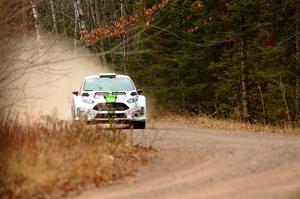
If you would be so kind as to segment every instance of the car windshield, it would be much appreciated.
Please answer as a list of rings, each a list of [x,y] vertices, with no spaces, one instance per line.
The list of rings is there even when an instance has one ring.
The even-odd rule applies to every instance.
[[[83,89],[85,91],[131,91],[135,89],[131,80],[127,78],[96,78],[94,79],[89,79],[85,80],[85,81]]]

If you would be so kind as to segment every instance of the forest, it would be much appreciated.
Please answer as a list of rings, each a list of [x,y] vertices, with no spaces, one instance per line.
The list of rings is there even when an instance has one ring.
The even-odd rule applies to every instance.
[[[0,3],[2,8],[1,19],[1,52],[4,58],[6,51],[5,45],[7,39],[20,34],[35,34],[38,40],[42,40],[44,35],[55,35],[72,39],[74,44],[74,48],[85,48],[99,58],[104,65],[108,65],[119,73],[129,74],[145,92],[148,97],[157,109],[178,114],[197,115],[205,115],[218,118],[227,118],[254,123],[270,124],[297,128],[300,123],[300,0],[294,0],[155,0],[47,0],[4,0]],[[0,83],[6,79],[1,73]]]

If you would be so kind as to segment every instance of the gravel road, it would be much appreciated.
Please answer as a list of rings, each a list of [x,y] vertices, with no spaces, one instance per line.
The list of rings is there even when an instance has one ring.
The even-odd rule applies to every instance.
[[[257,133],[211,129],[202,128],[195,125],[187,125],[157,122],[151,125],[149,129],[142,131],[127,132],[135,142],[147,145],[152,145],[159,150],[155,158],[148,165],[141,168],[135,176],[128,177],[114,185],[90,190],[75,198],[80,199],[176,199],[252,199],[300,199],[300,136],[277,135],[264,133]]]

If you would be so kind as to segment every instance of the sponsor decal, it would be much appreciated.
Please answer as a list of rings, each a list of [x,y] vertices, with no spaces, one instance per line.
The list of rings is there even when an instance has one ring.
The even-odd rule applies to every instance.
[[[107,103],[112,103],[116,102],[116,96],[112,95],[107,95],[106,94],[105,99]]]

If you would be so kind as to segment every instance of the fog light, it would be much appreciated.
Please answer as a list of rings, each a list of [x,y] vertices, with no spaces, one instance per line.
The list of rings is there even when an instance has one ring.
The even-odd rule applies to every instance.
[[[140,114],[143,115],[145,114],[145,111],[143,106],[140,111]]]
[[[144,107],[141,108],[141,109],[133,112],[133,116],[135,117],[138,117],[144,115],[145,113]]]

